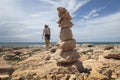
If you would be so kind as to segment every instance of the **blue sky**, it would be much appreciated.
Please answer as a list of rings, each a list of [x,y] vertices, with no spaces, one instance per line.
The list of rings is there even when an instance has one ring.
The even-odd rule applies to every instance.
[[[91,41],[95,42],[99,41],[100,42],[106,42],[119,41],[120,43],[120,0],[0,0],[0,42],[42,42],[44,41],[41,36],[42,36],[42,31],[44,27],[44,24],[48,24],[51,29],[51,41],[54,42],[61,40],[59,38],[60,27],[59,29],[57,22],[58,20],[57,7],[65,7],[69,12],[73,18],[72,23],[73,21],[74,26],[71,28],[73,33],[73,38],[77,39],[76,40],[76,41],[81,42]]]

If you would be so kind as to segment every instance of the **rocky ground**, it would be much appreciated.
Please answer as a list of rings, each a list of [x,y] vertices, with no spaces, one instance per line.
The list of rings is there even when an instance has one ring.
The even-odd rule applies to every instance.
[[[77,47],[75,49],[77,53],[79,53],[80,58],[79,59],[76,63],[68,64],[58,64],[54,58],[55,57],[53,57],[56,50],[56,47],[54,46],[47,50],[43,47],[40,46],[36,47],[0,47],[0,80],[42,80],[120,80],[120,45],[97,45],[87,44],[83,44],[81,45],[77,45]],[[11,68],[13,69],[15,70],[11,70]]]

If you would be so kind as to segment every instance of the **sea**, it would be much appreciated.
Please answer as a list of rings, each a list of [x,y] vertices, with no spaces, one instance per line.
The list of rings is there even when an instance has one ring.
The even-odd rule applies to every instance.
[[[20,46],[29,46],[27,47],[32,46],[44,46],[46,44],[43,42],[0,42],[0,47],[6,47],[9,46],[7,47],[12,46],[18,47],[17,46],[19,47]],[[83,44],[87,44],[100,45],[120,45],[120,42],[77,42],[75,43],[79,45],[80,43],[80,45]],[[51,45],[54,45],[58,42],[51,42]]]

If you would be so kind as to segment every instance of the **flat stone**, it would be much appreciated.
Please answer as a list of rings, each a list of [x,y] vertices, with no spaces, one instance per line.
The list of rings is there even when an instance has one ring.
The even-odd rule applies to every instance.
[[[10,80],[10,76],[6,74],[2,74],[2,76],[0,73],[0,80]]]
[[[14,70],[11,66],[7,64],[5,60],[1,59],[0,60],[0,74],[8,73],[6,74],[11,75],[12,74]]]
[[[115,59],[120,59],[120,53],[116,54],[118,53],[114,54],[116,53],[112,54],[108,54],[106,57],[105,55],[105,58],[110,59],[110,58]]]

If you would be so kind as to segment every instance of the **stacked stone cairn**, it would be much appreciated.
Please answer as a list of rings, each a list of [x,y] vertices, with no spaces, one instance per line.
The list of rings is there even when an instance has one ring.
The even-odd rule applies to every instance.
[[[59,7],[57,8],[59,19],[57,23],[58,23],[60,28],[61,28],[60,33],[60,40],[57,44],[57,48],[58,47],[55,53],[55,56],[54,56],[57,61],[57,63],[61,63],[63,64],[66,63],[64,64],[69,63],[73,63],[77,61],[79,57],[79,54],[74,50],[76,46],[76,40],[74,39],[73,38],[72,32],[70,28],[72,28],[73,24],[72,21],[71,23],[72,18],[69,13],[66,9],[62,7]]]

